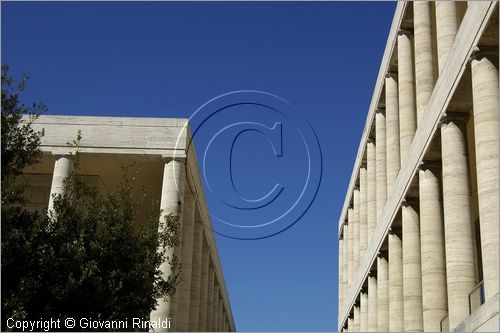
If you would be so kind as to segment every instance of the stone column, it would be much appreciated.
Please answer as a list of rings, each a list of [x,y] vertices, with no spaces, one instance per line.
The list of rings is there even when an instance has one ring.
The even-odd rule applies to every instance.
[[[350,290],[352,283],[355,269],[354,268],[354,215],[353,208],[349,208],[348,211],[348,226],[349,224],[348,233],[348,267],[349,271],[348,276],[348,289]]]
[[[361,292],[360,297],[360,332],[367,332],[368,330],[368,296],[366,292]]]
[[[471,200],[470,175],[469,171],[467,145],[464,119],[460,119],[458,114],[454,119],[453,114],[448,113],[441,123],[441,138],[443,185],[443,198],[445,233],[446,266],[447,276],[449,321],[450,330],[454,328],[469,316],[468,293],[477,285],[475,250],[475,236],[473,232],[473,226]]]
[[[206,319],[207,317],[206,330],[208,331],[212,331],[213,329],[213,319],[214,297],[214,268],[212,264],[210,262],[209,266],[208,281],[207,306],[206,310],[207,312]],[[209,261],[211,261],[210,258]]]
[[[366,164],[363,164],[360,169],[360,246],[360,260],[365,253],[367,246],[367,175]]]
[[[424,331],[440,331],[440,321],[448,313],[447,298],[446,273],[445,244],[444,235],[444,225],[442,213],[442,205],[440,179],[440,162],[425,162],[421,164],[419,171],[419,189],[421,240],[421,246],[422,294],[423,316],[423,325]]]
[[[165,227],[165,218],[169,213],[179,217],[181,226],[183,225],[183,209],[185,181],[185,165],[183,160],[168,159],[165,164],[164,167],[160,205],[161,212],[159,228],[159,233],[163,232]],[[170,318],[172,331],[177,330],[175,313],[176,307],[176,296],[158,299],[158,304],[155,310],[151,312],[150,318],[152,321],[163,320]],[[172,273],[172,268],[169,262],[165,261],[160,266],[160,270],[164,279],[167,280]],[[166,255],[170,257],[175,256],[182,259],[180,252],[180,247],[168,249]]]
[[[204,240],[203,242],[202,256],[201,277],[200,302],[199,321],[199,330],[205,332],[208,330],[207,323],[207,311],[208,289],[208,285],[209,263],[209,250],[208,246]],[[202,230],[202,238],[205,239],[204,233]]]
[[[389,293],[389,315],[390,319],[389,324],[389,331],[394,332],[402,332],[404,329],[404,313],[403,309],[404,305],[403,298],[403,272],[402,249],[402,243],[400,237],[391,231],[388,236],[389,240],[389,286],[390,284]]]
[[[354,306],[353,315],[353,329],[355,332],[359,332],[360,330],[360,310],[358,306]]]
[[[420,236],[419,216],[415,207],[416,203],[412,203],[405,201],[402,206],[403,252],[403,284],[404,306],[404,331],[423,331],[422,288],[421,265]]]
[[[389,319],[390,321],[389,312],[389,271],[387,259],[381,256],[377,256],[377,279],[378,283],[377,290],[377,312],[378,332],[389,332]]]
[[[414,74],[414,63],[413,54],[412,37],[410,32],[401,30],[398,33],[397,45],[398,49],[398,68],[399,90],[399,110],[400,132],[400,151],[401,167],[405,162],[406,158],[415,133],[417,124],[416,119],[415,83]]]
[[[367,146],[367,190],[368,188],[367,197],[367,231],[368,243],[370,243],[371,237],[376,227],[377,222],[376,199],[376,152],[375,143],[373,139],[368,139]]]
[[[214,293],[214,299],[213,303],[214,305],[213,309],[212,322],[212,331],[216,332],[218,330],[219,310],[220,304],[218,294],[219,296],[219,286],[216,282]]]
[[[499,199],[499,94],[499,82],[497,65],[498,59],[498,52],[496,56],[496,61],[492,61],[493,56],[479,53],[474,56],[471,62],[472,78],[473,106],[477,171],[477,179],[481,240],[482,260],[485,294],[486,299],[493,297],[498,291],[499,280],[498,276],[499,270]]]
[[[458,30],[458,21],[456,3],[453,1],[436,1],[436,32],[437,40],[438,62],[439,74],[442,70]]]
[[[353,318],[349,317],[348,320],[348,332],[354,332],[354,322]]]
[[[338,249],[339,256],[338,277],[338,309],[339,309],[338,313],[339,317],[341,313],[341,309],[343,308],[344,304],[343,300],[344,292],[344,286],[343,275],[344,265],[343,258],[344,260],[343,250],[344,244],[343,246],[344,241],[343,238],[339,238]],[[340,317],[337,319],[340,320]]]
[[[192,194],[185,194],[183,215],[182,238],[182,253],[181,260],[182,268],[180,273],[178,286],[176,316],[175,321],[176,329],[180,331],[188,331],[189,328],[190,316],[191,286],[193,251],[194,219],[195,213],[195,199]]]
[[[53,174],[48,205],[48,209],[49,215],[53,214],[54,204],[54,200],[56,196],[64,194],[65,188],[65,181],[70,175],[73,167],[73,163],[70,155],[56,155]]]
[[[189,323],[189,331],[199,331],[199,319],[201,291],[201,280],[202,258],[202,246],[203,228],[202,221],[196,221],[194,227],[193,246],[192,265],[191,288],[190,312]]]
[[[353,198],[354,206],[353,213],[354,217],[353,230],[353,274],[352,278],[354,279],[359,268],[360,256],[359,246],[360,240],[360,230],[359,225],[360,209],[359,204],[360,200],[359,199],[360,195],[359,190],[359,186],[354,188]]]
[[[390,196],[396,179],[400,169],[400,151],[399,128],[399,98],[397,76],[395,73],[387,73],[385,81],[386,116],[386,155],[387,163],[386,161],[387,177],[387,195]]]
[[[344,306],[348,305],[347,304],[347,301],[349,288],[350,284],[349,283],[349,269],[348,246],[348,238],[349,228],[347,224],[344,224],[343,229],[343,264],[344,262],[342,275],[343,281],[343,288],[344,296],[343,294]]]
[[[376,210],[377,222],[378,222],[387,201],[387,179],[386,156],[386,118],[384,109],[377,109],[376,112],[376,160]]]
[[[376,332],[378,329],[377,298],[377,281],[376,277],[372,276],[368,276],[368,332]]]
[[[416,90],[417,124],[421,121],[434,87],[435,78],[434,69],[434,62],[433,39],[431,13],[431,2],[427,1],[413,1],[414,19],[414,28],[415,34],[414,38],[415,46],[415,68]]]

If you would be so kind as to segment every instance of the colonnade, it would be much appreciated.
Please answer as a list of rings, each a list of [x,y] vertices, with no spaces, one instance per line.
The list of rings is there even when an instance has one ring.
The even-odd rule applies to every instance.
[[[435,2],[417,1],[406,3],[398,31],[394,39],[394,51],[383,82],[384,87],[367,129],[362,156],[356,171],[351,193],[346,198],[346,217],[341,218],[339,237],[339,328],[348,331],[440,331],[455,328],[471,315],[470,295],[480,282],[486,301],[498,294],[499,170],[498,46],[477,44],[461,79],[473,97],[454,96],[455,99],[466,99],[467,109],[449,108],[443,112],[439,126],[422,156],[418,171],[408,183],[405,196],[392,216],[391,226],[378,248],[378,254],[363,282],[355,279],[360,275],[360,263],[371,244],[372,237],[379,224],[387,202],[391,198],[400,170],[405,166],[415,134],[426,119],[425,115],[436,83],[454,47],[454,42],[462,19],[457,2],[439,1]],[[340,317],[342,311],[348,311],[348,320]],[[352,290],[358,290],[357,295],[352,299]]]
[[[186,185],[186,170],[185,159],[165,158],[160,205],[162,222],[169,213],[180,217],[181,229],[181,246],[174,248],[170,248],[167,254],[171,259],[173,254],[180,259],[181,267],[176,293],[170,297],[159,299],[157,308],[151,313],[150,321],[168,321],[170,326],[166,331],[233,331],[229,308],[229,302],[218,264],[214,259],[215,255],[208,232],[212,231],[204,225],[197,210],[203,209],[194,194],[189,191]],[[64,190],[64,180],[69,176],[72,169],[72,158],[68,155],[56,155],[49,201],[49,212],[53,211],[54,199],[55,194],[62,194]],[[161,264],[160,269],[166,280],[172,273],[171,262],[166,261]],[[159,223],[160,228],[165,228],[165,224]]]

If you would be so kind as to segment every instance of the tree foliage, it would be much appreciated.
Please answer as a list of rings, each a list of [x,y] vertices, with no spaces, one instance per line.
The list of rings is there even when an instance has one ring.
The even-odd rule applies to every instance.
[[[17,200],[12,200],[2,208],[2,329],[6,329],[6,319],[12,317],[17,320],[46,318],[61,319],[69,317],[76,319],[84,317],[102,320],[124,320],[134,318],[149,319],[149,314],[156,306],[156,299],[174,294],[179,272],[179,263],[177,257],[167,257],[168,249],[179,245],[179,218],[169,214],[158,224],[161,212],[149,196],[134,197],[132,189],[138,170],[123,167],[121,184],[117,192],[102,193],[94,186],[88,184],[80,174],[80,155],[78,151],[79,137],[73,144],[76,151],[72,156],[74,169],[65,183],[65,194],[54,197],[54,209],[52,214],[29,212],[23,206],[22,191],[16,194]],[[9,104],[4,104],[4,90],[2,89],[2,185],[6,182],[15,184],[24,167],[36,162],[40,155],[39,145],[41,134],[33,132],[30,122],[17,115],[26,114],[26,109],[19,105],[18,95],[14,96],[6,91],[5,97]],[[137,220],[138,205],[144,200],[151,200],[151,210],[144,222]],[[163,260],[168,260],[175,270],[167,279],[162,278],[159,268]],[[5,111],[7,134],[4,139],[4,105],[9,107]],[[2,187],[2,204],[7,195]],[[2,88],[4,83],[4,73],[2,73]],[[4,164],[4,150],[7,157]],[[4,167],[8,173],[4,176]]]
[[[27,75],[23,77],[19,84],[8,73],[9,67],[3,64],[1,72],[1,159],[2,205],[15,203],[22,199],[22,188],[15,182],[16,178],[26,166],[33,164],[38,161],[41,156],[40,147],[40,139],[43,133],[35,132],[31,126],[32,122],[37,118],[39,114],[45,112],[46,106],[42,103],[35,103],[30,107],[23,104],[20,100],[20,95],[25,88],[28,79]]]

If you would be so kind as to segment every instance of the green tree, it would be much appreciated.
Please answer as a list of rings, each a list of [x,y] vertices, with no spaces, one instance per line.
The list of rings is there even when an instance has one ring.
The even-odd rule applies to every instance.
[[[1,172],[2,194],[2,206],[18,202],[22,200],[22,187],[16,181],[17,176],[21,174],[23,169],[27,166],[37,162],[41,156],[40,145],[40,139],[43,133],[34,131],[31,126],[32,122],[42,113],[46,111],[46,106],[42,103],[35,103],[30,107],[23,104],[20,100],[20,95],[25,88],[28,79],[25,75],[19,84],[8,74],[9,66],[3,65],[1,71]]]
[[[93,186],[86,183],[80,173],[79,136],[73,143],[76,153],[72,155],[74,168],[65,185],[65,195],[58,195],[54,201],[54,214],[28,212],[23,206],[21,185],[17,181],[25,166],[35,163],[40,156],[39,146],[41,133],[32,131],[30,119],[22,116],[31,114],[36,117],[35,109],[27,109],[19,103],[19,92],[16,96],[3,89],[4,83],[10,87],[14,83],[5,70],[2,74],[2,288],[2,328],[6,330],[6,318],[35,319],[44,318],[63,319],[69,317],[77,319],[83,317],[104,320],[130,320],[134,317],[149,319],[149,314],[156,306],[156,299],[174,294],[179,272],[179,263],[176,257],[169,258],[166,254],[168,249],[179,245],[179,218],[169,214],[158,224],[160,213],[156,203],[146,195],[139,198],[133,196],[132,187],[138,171],[124,168],[121,184],[118,191],[111,193],[101,193]],[[142,200],[151,200],[151,210],[145,221],[137,221],[137,209]],[[169,260],[175,271],[166,279],[162,278],[159,266],[165,260]],[[7,157],[4,161],[4,144]],[[4,113],[9,122],[4,123]],[[4,136],[4,125],[8,135]],[[4,182],[10,185],[4,188]]]

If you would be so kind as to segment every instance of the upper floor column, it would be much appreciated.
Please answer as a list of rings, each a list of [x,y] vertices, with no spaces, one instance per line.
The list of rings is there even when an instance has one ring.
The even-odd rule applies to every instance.
[[[366,163],[362,163],[359,171],[360,175],[360,188],[360,214],[359,212],[360,220],[359,218],[360,224],[359,230],[360,238],[359,244],[360,252],[360,259],[363,256],[367,247],[367,186],[367,174]]]
[[[458,22],[457,7],[455,1],[436,1],[435,5],[436,7],[436,26],[437,40],[438,62],[439,73],[441,73],[458,30],[459,25]]]
[[[385,109],[377,109],[375,117],[376,123],[375,137],[376,143],[376,206],[377,222],[379,220],[387,200],[387,171],[386,162],[387,164],[386,155],[386,122]]]
[[[376,179],[376,152],[375,141],[373,138],[369,138],[367,142],[367,208],[367,233],[368,245],[369,243],[377,224],[376,195],[377,190]]]
[[[406,158],[415,133],[417,124],[416,119],[415,83],[414,71],[413,44],[413,40],[412,32],[408,30],[400,30],[398,33],[397,43],[398,51],[398,68],[399,90],[399,112],[400,134],[400,150],[401,166],[405,163]]]
[[[399,106],[398,79],[396,73],[387,73],[385,80],[385,89],[386,111],[386,149],[387,191],[387,195],[390,196],[396,179],[400,169],[400,149],[399,126]]]
[[[433,36],[432,32],[431,9],[432,5],[430,1],[413,1],[414,19],[414,32],[415,54],[415,69],[416,91],[417,117],[417,124],[419,124],[424,113],[433,90],[435,81],[434,64]]]

